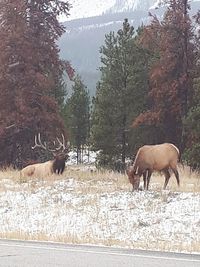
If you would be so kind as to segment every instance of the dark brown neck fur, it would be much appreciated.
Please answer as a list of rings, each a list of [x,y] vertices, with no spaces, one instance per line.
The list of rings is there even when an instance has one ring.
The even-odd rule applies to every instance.
[[[53,173],[60,174],[62,174],[65,168],[65,166],[66,156],[63,154],[59,154],[57,155],[56,155],[54,160],[53,161],[52,170],[53,168]]]

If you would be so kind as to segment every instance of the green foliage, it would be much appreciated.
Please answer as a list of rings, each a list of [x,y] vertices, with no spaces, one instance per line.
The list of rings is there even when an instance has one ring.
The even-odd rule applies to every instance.
[[[186,147],[183,154],[183,160],[185,160],[187,164],[188,164],[194,169],[200,169],[200,122],[200,68],[200,31],[195,32],[195,49],[196,47],[195,55],[197,62],[197,63],[195,71],[196,75],[197,78],[193,79],[193,83],[194,91],[193,96],[190,103],[190,108],[187,114],[183,119],[184,131],[184,135],[185,145]],[[200,10],[195,17],[198,28],[200,25]]]
[[[195,35],[189,15],[189,8],[188,1],[168,0],[169,4],[163,20],[159,21],[157,17],[153,16],[152,23],[145,27],[140,27],[136,34],[126,19],[122,27],[117,33],[111,32],[105,36],[105,45],[100,48],[102,66],[101,67],[101,79],[98,84],[96,97],[93,102],[92,127],[92,140],[93,148],[99,151],[98,164],[107,166],[114,169],[118,160],[124,166],[126,157],[132,155],[142,144],[152,144],[164,142],[171,142],[177,144],[182,153],[186,146],[183,156],[191,166],[197,168],[200,160],[198,150],[200,146],[200,127],[198,123],[200,115],[200,104],[199,81],[194,81],[199,74],[199,32]],[[199,24],[199,12],[196,17],[196,23]],[[195,95],[193,89],[196,82]]]
[[[53,95],[53,96],[56,100],[58,104],[61,114],[62,114],[64,108],[65,100],[67,96],[67,86],[64,80],[63,81],[63,76],[61,76],[58,80],[54,88]]]
[[[146,50],[138,46],[137,41],[138,35],[136,35],[133,28],[129,23],[127,19],[125,19],[122,29],[119,29],[117,33],[111,32],[105,36],[105,45],[100,48],[102,66],[100,67],[101,75],[101,79],[97,86],[96,96],[93,102],[92,125],[91,133],[93,149],[101,151],[100,155],[101,159],[100,162],[112,166],[114,161],[119,160],[125,168],[125,158],[130,155],[132,155],[132,149],[135,145],[136,141],[131,141],[135,131],[140,132],[132,128],[132,120],[145,108],[146,102],[146,97],[148,89],[148,81],[147,77],[148,61],[149,56]],[[139,30],[137,34],[141,34]],[[103,156],[105,156],[105,162],[103,157]]]
[[[194,84],[195,84],[194,88],[195,88],[194,98],[194,102],[187,115],[184,120],[183,119],[186,141],[186,148],[184,151],[183,156],[183,160],[185,160],[187,164],[188,164],[194,169],[200,169],[200,122],[200,78],[195,80]]]
[[[194,170],[198,169],[199,171],[200,169],[200,158],[199,154],[200,148],[200,143],[195,143],[189,148],[187,148],[185,149],[182,157],[184,162],[188,165]]]
[[[77,157],[82,147],[87,144],[88,146],[89,139],[90,117],[90,99],[89,94],[86,87],[79,76],[76,76],[74,80],[74,84],[72,88],[72,94],[67,100],[64,110],[66,127],[68,128],[69,132],[69,139],[71,143],[71,145],[77,148]]]

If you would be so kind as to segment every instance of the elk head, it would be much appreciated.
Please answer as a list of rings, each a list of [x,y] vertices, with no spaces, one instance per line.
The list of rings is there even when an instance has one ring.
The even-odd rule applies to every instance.
[[[63,134],[61,135],[62,139],[62,141],[57,137],[56,136],[56,140],[53,141],[53,147],[51,146],[52,147],[47,146],[47,142],[44,141],[42,144],[40,132],[38,135],[35,135],[35,145],[31,148],[34,149],[37,147],[41,148],[53,154],[54,158],[52,161],[52,173],[62,174],[65,168],[65,162],[68,158],[69,147],[65,145],[65,139]]]
[[[137,166],[136,171],[134,167],[135,166],[130,166],[126,171],[126,172],[128,176],[128,178],[133,187],[133,191],[138,189],[139,187],[140,181],[140,177],[138,173],[139,168]]]

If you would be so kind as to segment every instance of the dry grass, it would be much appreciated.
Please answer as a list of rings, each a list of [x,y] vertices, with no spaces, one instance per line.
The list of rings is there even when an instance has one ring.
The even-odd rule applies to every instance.
[[[32,234],[24,233],[19,231],[19,232],[0,233],[0,238],[3,239],[25,240],[30,241],[43,241],[56,242],[72,244],[82,244],[99,245],[113,247],[118,247],[134,249],[156,250],[161,251],[184,252],[191,253],[195,252],[196,253],[200,253],[200,243],[197,241],[193,241],[190,243],[185,242],[185,243],[177,241],[178,242],[173,242],[169,240],[168,241],[164,240],[158,240],[155,242],[150,242],[147,240],[144,242],[135,241],[134,243],[121,240],[118,240],[114,238],[106,238],[104,239],[92,238],[91,235],[86,235],[81,237],[76,234],[70,234],[68,233],[64,235],[60,235],[55,236],[47,234],[41,233],[36,233]]]
[[[63,174],[64,175],[53,175],[43,178],[29,177],[22,181],[20,176],[20,172],[12,169],[7,169],[0,172],[0,192],[7,190],[7,183],[3,183],[5,179],[9,179],[11,181],[16,184],[23,184],[27,183],[29,185],[27,189],[31,188],[36,189],[38,186],[41,187],[41,185],[45,187],[52,185],[56,181],[62,180],[66,178],[68,179],[72,178],[78,181],[76,191],[80,191],[84,194],[85,193],[95,193],[108,192],[106,193],[112,192],[116,190],[128,190],[129,184],[126,176],[125,175],[113,172],[105,171],[104,172],[100,171],[91,172],[90,170],[83,170],[81,166],[68,166]],[[12,190],[11,186],[8,190]]]
[[[0,180],[6,179],[10,179],[14,181],[19,181],[20,177],[20,172],[17,170],[15,170],[11,168],[6,168],[8,169],[4,169],[0,171]]]
[[[88,191],[92,193],[94,189],[98,192],[112,192],[118,190],[131,190],[131,186],[126,175],[110,171],[101,171],[91,172],[86,170],[82,170],[81,166],[75,166],[67,168],[64,174],[65,177],[74,177],[80,182],[82,181],[85,185],[81,187],[83,191]],[[180,188],[177,187],[177,182],[173,173],[169,181],[168,188],[173,191],[186,192],[200,192],[200,173],[196,172],[191,172],[189,167],[185,166],[184,167],[180,166],[179,168],[180,180]],[[159,190],[163,188],[164,182],[164,176],[160,173],[153,173],[150,183],[150,190]],[[54,175],[51,179],[50,176],[48,179],[53,181],[62,178]],[[142,183],[142,177],[141,179],[141,185]],[[99,185],[97,189],[98,183]]]
[[[15,170],[10,168],[0,171],[0,192],[7,190],[6,183],[3,183],[4,179],[8,179],[14,183],[19,184],[28,183],[30,188],[36,189],[43,181],[43,186],[47,186],[51,185],[56,181],[63,180],[63,178],[73,178],[80,183],[78,183],[77,191],[82,191],[82,193],[110,193],[116,191],[124,190],[126,191],[132,188],[128,181],[127,175],[109,171],[90,171],[89,169],[85,169],[81,166],[67,166],[66,170],[62,176],[54,175],[43,178],[28,178],[22,182],[20,175],[20,171]],[[191,172],[189,167],[185,167],[179,166],[180,182],[180,186],[178,189],[176,180],[174,175],[172,174],[168,184],[168,189],[173,191],[184,192],[200,192],[200,173],[196,172]],[[151,178],[150,185],[150,190],[162,190],[164,183],[164,176],[160,173],[154,173]],[[12,186],[8,188],[12,191]],[[141,179],[141,185],[142,183],[142,177]]]
[[[186,192],[200,192],[200,173],[192,171],[190,171],[190,168],[186,166],[182,167],[183,166],[179,166],[180,184],[180,188],[177,187],[177,183],[174,174],[172,174],[168,184],[168,188],[173,191]],[[154,190],[158,189],[163,187],[164,183],[164,175],[158,174],[153,174],[151,180],[151,188]]]
[[[89,236],[85,236],[80,238],[78,235],[68,234],[64,236],[54,236],[38,233],[40,234],[30,234],[19,232],[11,232],[7,234],[3,233],[4,234],[0,233],[0,238],[2,239],[6,238],[7,239],[23,240],[34,241],[45,241],[56,242],[72,244],[88,244],[95,245],[97,244],[105,246],[116,246],[126,247],[127,243],[120,240],[113,239],[109,239],[109,238],[104,240],[102,239],[93,239]],[[137,248],[137,246],[133,246],[133,248]]]

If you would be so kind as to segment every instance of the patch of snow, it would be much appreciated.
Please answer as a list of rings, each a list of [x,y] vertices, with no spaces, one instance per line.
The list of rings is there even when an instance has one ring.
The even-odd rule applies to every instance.
[[[85,183],[74,178],[65,177],[65,180],[55,181],[52,185],[44,186],[44,180],[38,189],[28,191],[26,186],[22,185],[19,191],[9,190],[0,193],[0,233],[3,234],[16,232],[34,236],[39,236],[44,235],[49,237],[49,240],[54,240],[62,238],[70,241],[75,240],[82,243],[111,244],[115,240],[114,246],[132,248],[136,247],[141,248],[149,248],[160,249],[158,244],[165,242],[172,251],[181,244],[190,251],[193,243],[200,244],[200,193],[185,193],[165,191],[129,192],[116,191],[111,193],[80,193],[77,187],[84,187]],[[96,185],[97,187],[104,186],[108,187],[110,182],[100,181]]]
[[[162,4],[162,0],[158,0],[148,9],[153,9],[160,8],[158,7]]]
[[[97,153],[93,151],[84,150],[82,154],[82,162],[83,164],[94,165],[96,160]],[[70,151],[68,155],[69,155],[69,157],[66,163],[66,165],[76,165],[77,161],[77,155],[76,151]]]

